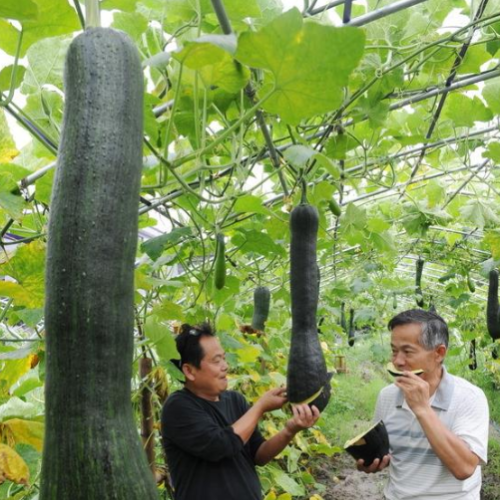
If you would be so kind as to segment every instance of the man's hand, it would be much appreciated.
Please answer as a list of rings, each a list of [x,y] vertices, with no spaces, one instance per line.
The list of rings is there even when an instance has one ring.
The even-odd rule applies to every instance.
[[[316,406],[311,407],[307,404],[303,404],[299,405],[292,405],[293,418],[289,420],[286,424],[286,428],[290,433],[295,434],[302,430],[312,427],[316,423],[320,416],[320,413]]]
[[[390,455],[386,455],[381,459],[375,459],[369,467],[364,466],[364,460],[360,459],[356,462],[358,471],[361,471],[367,473],[373,473],[380,472],[388,466],[390,462]]]
[[[420,412],[430,410],[429,399],[430,398],[429,391],[429,384],[424,380],[418,376],[408,371],[405,371],[402,376],[396,378],[395,385],[400,388],[403,392],[408,405],[416,415]]]
[[[262,413],[279,409],[285,404],[287,400],[285,395],[287,390],[283,387],[272,389],[261,396],[255,404],[255,406],[258,406]]]

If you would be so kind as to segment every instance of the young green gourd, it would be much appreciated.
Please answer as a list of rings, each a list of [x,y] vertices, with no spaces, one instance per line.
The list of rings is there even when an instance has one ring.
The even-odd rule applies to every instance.
[[[214,280],[215,287],[220,290],[224,287],[225,283],[226,274],[225,253],[225,244],[224,235],[219,232],[216,236],[216,250],[214,270],[215,275]]]
[[[422,293],[421,283],[424,265],[425,261],[420,256],[416,262],[416,271],[415,286],[416,302],[419,307],[424,307],[424,301]]]
[[[254,309],[252,321],[252,328],[255,330],[264,332],[265,328],[265,324],[267,320],[269,315],[270,305],[270,300],[271,296],[269,288],[262,286],[258,286],[254,291]]]
[[[109,28],[90,28],[73,40],[67,53],[64,80],[66,94],[62,134],[51,202],[47,249],[45,318],[46,340],[45,430],[41,479],[40,500],[157,500],[157,489],[138,435],[131,403],[134,318],[134,272],[138,227],[138,209],[142,166],[143,96],[143,75],[137,50],[127,35]]]

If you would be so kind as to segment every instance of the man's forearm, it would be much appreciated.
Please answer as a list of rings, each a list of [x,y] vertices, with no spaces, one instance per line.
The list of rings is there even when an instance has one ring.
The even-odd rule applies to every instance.
[[[429,442],[435,453],[452,474],[459,480],[465,480],[473,474],[479,462],[479,458],[468,448],[465,442],[451,432],[440,420],[431,407],[416,414],[416,415]]]
[[[254,460],[256,465],[262,466],[266,464],[281,452],[292,440],[296,433],[286,427],[277,434],[263,443],[261,445],[258,449]]]
[[[260,405],[256,404],[248,410],[245,414],[232,425],[234,431],[242,440],[245,444],[249,440],[257,425],[264,412],[262,410]]]

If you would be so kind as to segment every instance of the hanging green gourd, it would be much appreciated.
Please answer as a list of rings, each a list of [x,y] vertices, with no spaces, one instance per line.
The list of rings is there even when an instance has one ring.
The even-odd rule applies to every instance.
[[[118,498],[134,500],[152,500],[158,498],[157,488],[138,435],[131,402],[134,319],[134,266],[138,234],[138,212],[142,164],[143,116],[143,76],[139,54],[134,44],[125,33],[108,28],[91,27],[89,22],[85,31],[72,40],[67,53],[64,73],[65,105],[61,139],[51,201],[47,251],[45,319],[46,345],[45,428],[39,500],[114,500]],[[97,12],[97,2],[92,2]]]
[[[345,314],[345,304],[343,301],[341,304],[341,310],[340,325],[343,331],[343,332],[347,332],[347,326]]]
[[[221,232],[216,235],[216,248],[214,270],[214,283],[216,288],[220,290],[224,287],[225,283],[226,274],[225,251],[225,243],[224,236]]]
[[[331,374],[327,373],[325,360],[317,330],[318,284],[316,252],[319,217],[316,208],[306,203],[304,184],[301,203],[292,210],[290,217],[291,242],[290,247],[290,274],[292,325],[292,332],[287,374],[287,397],[292,404],[307,403],[314,405],[321,411],[325,408],[329,400],[331,391],[330,382]]]
[[[473,338],[470,344],[469,359],[469,363],[468,365],[470,370],[476,370],[477,368],[476,346],[476,340],[474,339]]]
[[[500,339],[500,311],[498,299],[499,274],[497,270],[491,270],[489,274],[489,283],[487,309],[487,328],[490,335],[493,340]],[[496,345],[492,351],[492,356],[494,359],[498,359],[498,350]]]
[[[475,291],[475,284],[471,277],[470,276],[469,272],[467,275],[467,282],[468,288],[471,293],[474,293]]]
[[[398,306],[397,297],[396,293],[394,291],[393,296],[393,308],[394,310],[397,309]]]
[[[271,296],[269,288],[262,286],[258,286],[254,291],[254,308],[252,322],[251,327],[256,331],[263,332],[265,328],[265,324],[268,318],[270,307],[270,300]]]
[[[348,344],[350,347],[354,346],[355,342],[355,333],[354,320],[355,312],[353,308],[351,308],[350,311],[349,325],[348,338]]]
[[[416,302],[419,307],[424,307],[424,301],[422,292],[421,283],[425,260],[419,257],[416,262],[416,269],[415,288]]]
[[[335,217],[340,217],[341,213],[342,213],[340,205],[339,205],[335,199],[335,198],[332,197],[328,202],[328,205],[330,210]]]

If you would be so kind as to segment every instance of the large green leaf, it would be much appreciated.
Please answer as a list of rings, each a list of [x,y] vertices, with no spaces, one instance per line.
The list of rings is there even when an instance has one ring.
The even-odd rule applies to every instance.
[[[188,227],[174,228],[172,231],[146,241],[141,244],[141,250],[149,255],[150,258],[154,260],[158,259],[166,248],[176,243],[183,238],[192,234],[192,229]]]
[[[63,36],[43,39],[32,45],[27,52],[27,58],[29,63],[28,70],[26,71],[21,91],[26,94],[33,94],[41,91],[42,86],[50,84],[62,90],[63,86],[63,77],[65,57],[66,53],[71,42],[71,38]]]
[[[0,17],[8,19],[14,19],[19,21],[36,20],[39,14],[38,6],[34,0],[3,0],[0,4]]]
[[[258,93],[261,98],[272,90],[272,94],[262,106],[269,112],[279,114],[285,121],[294,124],[305,118],[336,109],[342,102],[342,88],[347,84],[349,75],[357,65],[363,53],[365,36],[362,30],[355,28],[337,28],[304,21],[298,9],[292,9],[274,20],[256,33],[248,32],[242,33],[239,38],[236,59],[249,66],[266,70],[264,88]]]
[[[9,161],[16,156],[18,152],[7,122],[3,109],[0,108],[0,163],[8,162]],[[0,179],[0,184],[3,184],[2,179]]]
[[[470,98],[462,94],[452,94],[447,98],[444,115],[451,119],[455,127],[472,127],[475,121],[490,121],[493,117],[491,110],[485,107],[482,101],[477,96]]]
[[[19,38],[19,32],[11,23],[6,20],[0,18],[0,48],[4,51],[9,55],[14,56],[16,52],[17,47]]]
[[[33,44],[37,41],[45,38],[54,37],[65,34],[71,33],[81,28],[75,9],[71,7],[67,0],[35,0],[39,10],[39,14],[37,18],[32,20],[28,20],[22,23],[24,32],[22,50],[22,54]]]

